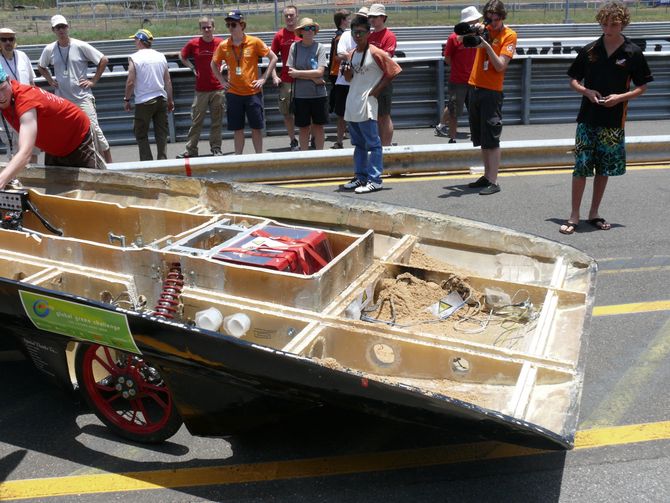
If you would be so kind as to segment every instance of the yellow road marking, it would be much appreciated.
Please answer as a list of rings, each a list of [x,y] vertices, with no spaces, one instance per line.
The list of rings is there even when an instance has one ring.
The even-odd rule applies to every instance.
[[[20,499],[146,490],[166,488],[179,488],[247,483],[363,473],[510,458],[524,456],[547,454],[555,451],[528,448],[497,442],[481,442],[385,452],[260,463],[111,474],[90,475],[10,481],[0,484],[0,501]],[[577,433],[575,449],[584,449],[670,439],[670,421],[581,431]]]
[[[670,310],[670,301],[666,300],[661,301],[657,301],[622,304],[617,305],[597,306],[593,308],[593,316],[601,316],[627,314],[645,313],[649,312]]]
[[[628,273],[658,272],[670,271],[670,266],[647,266],[649,267],[628,268],[601,270],[598,271],[598,275]]]
[[[408,183],[450,179],[468,179],[478,175],[460,173],[456,174],[441,174],[394,177],[388,177],[384,178],[384,184]],[[497,177],[537,176],[551,174],[560,174],[572,172],[573,168],[557,168],[553,169],[544,169],[509,172],[500,172]],[[336,181],[313,182],[308,182],[280,183],[279,186],[287,188],[307,188],[337,186],[343,183],[341,180]],[[627,166],[627,171],[639,171],[663,169],[670,169],[670,165],[665,164],[659,165],[649,165]]]

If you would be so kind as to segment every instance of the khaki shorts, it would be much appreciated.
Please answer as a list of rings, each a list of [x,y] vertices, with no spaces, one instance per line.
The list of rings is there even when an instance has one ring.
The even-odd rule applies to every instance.
[[[289,108],[291,99],[292,91],[292,83],[281,82],[279,89],[279,110],[282,115],[291,115]]]

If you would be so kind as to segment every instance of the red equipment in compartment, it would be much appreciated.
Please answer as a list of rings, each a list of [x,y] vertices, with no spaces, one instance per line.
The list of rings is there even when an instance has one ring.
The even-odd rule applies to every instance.
[[[256,230],[238,241],[232,243],[227,247],[220,250],[213,258],[228,262],[271,269],[299,274],[309,275],[317,272],[332,260],[332,251],[326,234],[322,231],[272,225],[268,225],[262,229]]]

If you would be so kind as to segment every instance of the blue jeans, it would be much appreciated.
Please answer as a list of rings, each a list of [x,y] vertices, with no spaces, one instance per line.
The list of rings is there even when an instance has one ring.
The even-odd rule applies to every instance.
[[[364,122],[348,122],[352,145],[354,145],[354,159],[355,177],[364,183],[371,182],[378,184],[382,183],[381,177],[383,169],[383,155],[382,146],[378,131],[377,121],[373,120],[368,120]]]

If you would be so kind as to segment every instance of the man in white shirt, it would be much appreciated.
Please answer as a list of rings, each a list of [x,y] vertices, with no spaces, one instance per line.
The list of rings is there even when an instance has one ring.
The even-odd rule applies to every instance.
[[[108,58],[88,43],[82,41],[69,36],[69,26],[65,17],[61,15],[54,15],[51,19],[52,31],[57,35],[57,40],[45,47],[40,57],[37,68],[40,73],[55,90],[55,94],[72,102],[81,108],[89,117],[91,124],[93,137],[96,148],[107,163],[112,162],[110,147],[99,125],[92,88],[97,84],[108,63]],[[96,73],[90,80],[87,75],[89,63],[96,65]],[[53,77],[48,68],[51,64],[54,69]]]
[[[125,89],[124,102],[124,107],[127,112],[131,111],[130,96],[135,95],[134,133],[138,144],[141,161],[153,159],[148,137],[150,124],[153,120],[154,131],[157,147],[157,159],[167,159],[168,113],[174,110],[173,91],[167,63],[165,56],[151,48],[153,41],[153,35],[147,29],[141,29],[133,35],[137,51],[129,57],[128,75]]]

